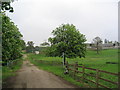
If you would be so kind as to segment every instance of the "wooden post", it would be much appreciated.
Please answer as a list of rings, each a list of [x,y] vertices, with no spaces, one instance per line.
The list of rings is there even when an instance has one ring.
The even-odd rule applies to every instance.
[[[65,66],[66,60],[65,56],[65,52],[63,52],[63,66]]]
[[[53,65],[53,60],[52,62],[52,67]]]
[[[82,65],[82,72],[83,74],[82,79],[84,82],[84,77],[85,69],[84,65]]]
[[[78,70],[78,62],[75,62],[74,69],[74,80],[76,75],[76,70]]]
[[[51,67],[52,65],[52,60],[51,62]]]
[[[120,90],[120,72],[118,72],[118,89]]]
[[[99,82],[98,83],[99,79],[98,81],[99,77],[99,71],[100,70],[96,69],[96,88],[100,87],[98,86]]]
[[[66,61],[66,68],[67,72],[66,70],[67,74],[69,74],[69,70],[68,61]]]
[[[99,45],[98,47],[99,43],[97,41],[97,54],[99,54]]]
[[[41,62],[42,64],[42,59]]]
[[[76,62],[74,65],[74,71],[73,76],[74,80],[75,78],[76,70],[75,72],[76,68]]]
[[[78,62],[76,62],[76,70],[78,70]]]
[[[78,70],[78,62],[76,62],[76,67],[75,71],[76,69],[76,74],[79,72],[77,72]],[[76,75],[76,78],[78,81],[77,77]]]
[[[68,70],[68,61],[66,61],[66,67]]]
[[[67,61],[64,63],[66,63],[64,67],[64,74],[68,74],[68,72]]]

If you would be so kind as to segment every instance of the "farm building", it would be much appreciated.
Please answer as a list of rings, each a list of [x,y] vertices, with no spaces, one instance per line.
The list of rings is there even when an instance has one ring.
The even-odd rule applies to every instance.
[[[40,52],[39,51],[35,51],[35,54],[39,54]]]
[[[106,43],[98,45],[103,49],[107,49],[118,48],[120,47],[120,45],[115,43]],[[95,48],[95,44],[93,43],[85,43],[88,49],[89,48]]]

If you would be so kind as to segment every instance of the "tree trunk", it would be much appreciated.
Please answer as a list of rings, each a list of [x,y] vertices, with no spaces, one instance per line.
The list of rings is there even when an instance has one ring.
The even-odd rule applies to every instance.
[[[66,62],[65,54],[63,51],[63,64],[65,67],[65,60]]]
[[[98,41],[97,44],[97,54],[99,54],[99,50]]]

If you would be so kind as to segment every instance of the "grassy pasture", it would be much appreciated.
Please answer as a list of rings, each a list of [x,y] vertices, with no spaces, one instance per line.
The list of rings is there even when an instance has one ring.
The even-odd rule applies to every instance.
[[[72,58],[74,59],[66,58],[66,59],[69,63],[73,63],[77,61],[78,61],[79,64],[83,64],[88,67],[101,69],[102,70],[114,72],[118,72],[118,64],[106,64],[106,62],[114,62],[118,63],[118,50],[116,49],[111,49],[109,50],[104,50],[100,51],[100,54],[96,54],[96,52],[94,51],[88,50],[86,53],[86,57],[84,58]],[[38,60],[53,61],[62,61],[63,59],[59,57],[47,57],[44,55],[37,55],[31,54],[30,56],[35,59]]]
[[[83,64],[87,67],[89,67],[102,70],[115,73],[118,73],[118,64],[106,64],[106,62],[111,62],[118,63],[118,50],[116,49],[111,49],[109,50],[104,50],[100,51],[100,54],[96,54],[96,52],[95,51],[87,50],[86,54],[86,58],[73,58],[71,59],[67,58],[66,60],[70,63],[75,63],[77,60],[79,64]],[[63,72],[63,68],[58,66],[53,66],[49,65],[36,62],[37,61],[41,60],[50,61],[62,61],[62,58],[58,57],[47,57],[44,55],[39,55],[29,54],[29,58],[31,62],[38,66],[40,68],[46,70],[55,74],[64,78],[64,79],[69,81],[72,82],[72,83],[82,87],[81,83],[75,82],[75,80],[67,75],[64,75]],[[113,76],[108,74],[102,73],[100,73],[100,76],[103,78],[111,80],[115,82],[119,81],[118,80],[118,77]],[[103,82],[105,81],[100,80],[100,83],[103,85],[105,85],[112,88],[116,88],[118,86],[109,83]],[[92,73],[92,74],[96,75],[96,72],[94,71],[88,70],[84,71],[89,74]],[[89,79],[95,81],[95,80],[96,79],[89,76],[85,76]],[[90,83],[86,81],[85,82],[94,87],[95,85]],[[33,60],[31,59],[32,57],[33,59]],[[79,76],[81,76],[80,73]],[[79,70],[81,70],[80,68]]]

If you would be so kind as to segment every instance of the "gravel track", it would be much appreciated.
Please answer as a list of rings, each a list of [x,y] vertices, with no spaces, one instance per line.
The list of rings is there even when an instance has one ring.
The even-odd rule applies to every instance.
[[[24,60],[26,61],[23,61],[23,64],[21,69],[16,72],[17,74],[16,76],[12,77],[8,80],[8,85],[5,87],[10,88],[75,88],[77,87],[59,77],[55,75],[53,75],[53,74],[43,70],[38,69],[35,65],[31,64],[28,60]]]

